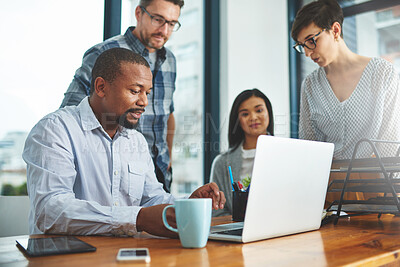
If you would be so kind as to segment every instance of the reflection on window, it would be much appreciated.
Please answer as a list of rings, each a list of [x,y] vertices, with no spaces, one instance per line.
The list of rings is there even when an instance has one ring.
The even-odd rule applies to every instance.
[[[1,116],[0,141],[0,193],[6,195],[26,194],[26,166],[22,159],[22,152],[26,137],[31,128],[44,116],[58,108],[77,68],[81,65],[82,56],[89,47],[102,41],[103,32],[104,0],[74,0],[64,1],[42,0],[38,1],[24,0],[17,1],[3,1],[0,10],[0,35],[7,37],[2,43],[2,53],[0,53],[0,112]]]
[[[171,191],[175,195],[181,195],[188,194],[199,186],[203,184],[203,109],[203,23],[201,14],[203,13],[203,0],[190,1],[186,1],[181,13],[180,19],[182,26],[178,32],[175,32],[167,43],[167,47],[173,52],[177,59],[177,75],[176,90],[174,96],[174,115],[176,122],[176,126],[172,156],[173,179]]]
[[[399,65],[400,57],[400,5],[388,9],[377,11],[375,15],[376,21],[376,28],[378,33],[379,47],[379,54],[384,58],[388,60],[394,64],[400,72],[400,63]]]
[[[372,1],[370,0],[341,0],[340,3],[340,4],[342,8],[354,5],[355,4],[360,4],[362,3]]]
[[[200,18],[199,10],[198,8],[194,8],[196,9],[186,10],[185,10],[184,14],[183,12],[179,19],[182,25],[189,28],[190,27],[198,25]],[[185,5],[184,9],[188,9]],[[187,2],[185,4],[186,6],[186,4]]]
[[[203,181],[203,162],[202,143],[203,137],[202,130],[203,112],[202,87],[198,75],[195,75],[187,77],[183,77],[177,80],[177,91],[174,97],[176,128],[172,154],[173,162],[173,186],[174,194],[188,194],[198,187]],[[184,75],[188,71],[193,73],[196,71],[188,69],[181,74]]]
[[[182,45],[178,46],[176,50],[175,57],[176,55],[177,60],[184,60],[188,58],[193,58],[194,55],[195,57],[198,52],[198,48],[199,50],[198,45],[200,45],[196,42],[191,42],[193,43],[189,43]]]
[[[182,89],[180,93],[175,96],[175,100],[178,104],[179,108],[178,116],[175,116],[177,124],[177,128],[175,133],[178,138],[175,143],[174,153],[177,159],[182,159],[183,164],[187,158],[198,158],[201,156],[199,144],[202,144],[198,142],[201,137],[202,124],[198,122],[202,122],[202,115],[201,108],[199,109],[193,108],[196,107],[202,107],[202,101],[201,97],[198,97],[199,85],[199,81],[197,76],[191,76],[193,77],[183,78],[177,82],[177,87]]]
[[[399,20],[400,20],[400,6],[397,6],[392,8],[381,10],[376,12],[376,16],[377,22],[382,23],[386,23],[393,24],[394,21]]]
[[[128,27],[136,25],[135,10],[139,3],[139,0],[122,0],[121,3],[121,34],[125,33]]]
[[[26,189],[21,187],[25,186],[26,178],[26,165],[21,156],[22,154],[24,144],[27,136],[27,132],[23,131],[8,131],[5,135],[0,141],[0,167],[1,195],[18,195],[26,193]]]

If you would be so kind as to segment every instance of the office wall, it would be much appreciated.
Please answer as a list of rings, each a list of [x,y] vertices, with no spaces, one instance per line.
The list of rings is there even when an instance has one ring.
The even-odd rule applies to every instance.
[[[275,132],[276,136],[290,137],[289,83],[288,60],[288,36],[287,13],[287,1],[275,0],[221,0],[221,64],[220,97],[220,116],[221,126],[220,130],[221,150],[224,151],[227,147],[227,133],[230,108],[235,98],[243,89],[258,88],[269,97],[273,105],[275,124]]]

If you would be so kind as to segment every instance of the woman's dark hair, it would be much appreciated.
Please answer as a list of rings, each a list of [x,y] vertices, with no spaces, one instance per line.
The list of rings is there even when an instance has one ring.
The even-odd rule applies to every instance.
[[[341,36],[343,39],[343,12],[336,0],[319,0],[310,3],[301,8],[297,13],[292,27],[291,35],[294,41],[297,41],[298,35],[302,29],[308,26],[313,23],[322,29],[330,29],[334,22],[338,22],[340,25],[342,30],[341,32]]]
[[[234,101],[231,109],[229,121],[228,139],[229,143],[229,148],[234,148],[238,147],[245,137],[244,132],[240,125],[239,118],[239,108],[242,103],[251,97],[255,96],[263,99],[265,103],[268,112],[269,118],[269,124],[267,128],[267,132],[271,135],[274,135],[274,119],[271,102],[260,90],[253,88],[255,89],[249,89],[245,90],[238,95]]]

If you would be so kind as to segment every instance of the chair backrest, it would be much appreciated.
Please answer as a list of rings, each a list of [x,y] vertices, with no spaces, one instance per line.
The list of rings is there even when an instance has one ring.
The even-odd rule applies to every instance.
[[[29,234],[29,221],[28,219],[30,208],[29,196],[0,196],[0,237],[4,237],[18,235],[25,235]]]

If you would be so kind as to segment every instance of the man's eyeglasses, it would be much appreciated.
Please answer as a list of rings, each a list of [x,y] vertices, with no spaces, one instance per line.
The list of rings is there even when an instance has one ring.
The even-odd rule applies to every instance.
[[[169,30],[176,31],[178,31],[181,26],[180,22],[178,21],[169,21],[160,16],[156,15],[151,15],[145,8],[141,6],[141,9],[147,14],[148,14],[151,19],[151,22],[153,26],[160,27],[167,23]]]
[[[304,52],[305,54],[305,47],[311,50],[312,50],[316,48],[316,43],[315,38],[319,36],[320,34],[326,30],[327,29],[322,29],[321,31],[316,34],[312,37],[308,38],[304,43],[298,43],[293,46],[294,49],[298,52],[303,54]]]

